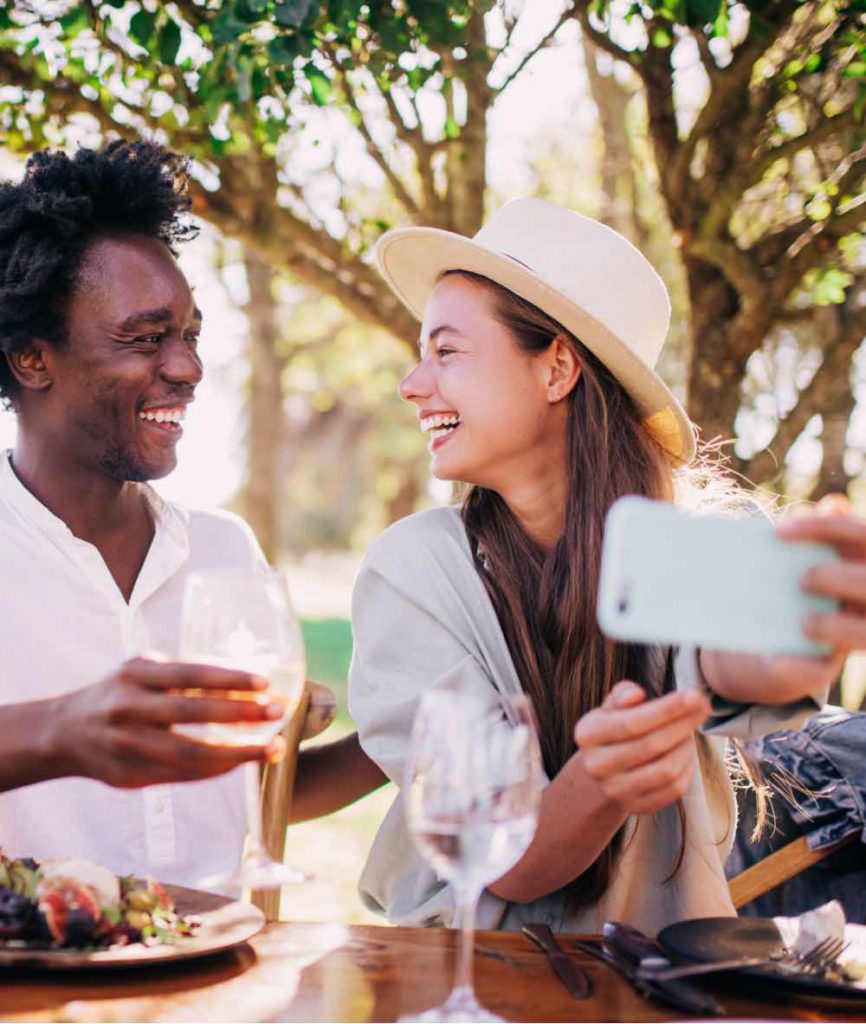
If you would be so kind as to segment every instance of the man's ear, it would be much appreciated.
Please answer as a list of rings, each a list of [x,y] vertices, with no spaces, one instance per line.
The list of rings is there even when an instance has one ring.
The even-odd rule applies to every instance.
[[[46,360],[46,351],[47,343],[40,339],[34,338],[29,346],[22,350],[5,354],[11,371],[17,382],[22,388],[32,391],[44,391],[51,387],[52,381]]]
[[[558,334],[554,338],[545,353],[547,361],[547,398],[550,403],[559,402],[568,396],[577,384],[581,374],[581,364],[572,346],[564,335]]]

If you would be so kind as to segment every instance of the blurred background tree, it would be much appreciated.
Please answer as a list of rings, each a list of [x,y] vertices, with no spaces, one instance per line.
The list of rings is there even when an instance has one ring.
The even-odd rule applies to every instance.
[[[150,133],[195,158],[195,209],[249,253],[252,400],[248,434],[250,477],[245,502],[272,550],[280,531],[264,521],[280,503],[276,489],[294,442],[275,443],[278,388],[294,363],[315,374],[310,338],[299,354],[274,323],[276,279],[281,275],[339,303],[344,315],[412,344],[417,327],[383,285],[368,257],[380,231],[396,223],[425,223],[470,234],[478,229],[489,201],[488,128],[490,111],[543,51],[580,25],[585,59],[575,50],[574,75],[584,74],[597,110],[600,142],[590,198],[561,170],[579,157],[567,139],[550,140],[537,158],[537,192],[592,212],[632,237],[662,269],[673,288],[677,316],[662,370],[683,395],[705,438],[738,438],[733,464],[757,483],[806,495],[845,486],[862,465],[862,452],[847,452],[847,425],[855,404],[852,363],[866,324],[861,294],[866,60],[866,6],[862,0],[674,0],[567,2],[551,5],[549,23],[529,41],[522,29],[532,5],[506,0],[410,0],[367,3],[305,0],[11,0],[0,13],[0,119],[9,148],[22,153],[65,139],[76,117],[89,116],[104,134]],[[341,433],[365,438],[359,391],[338,397],[333,373],[314,394],[322,424],[308,424],[308,442],[336,453]],[[380,440],[386,518],[410,507],[423,477],[421,457],[402,469]],[[787,472],[790,449],[820,438],[823,457],[802,480]],[[329,482],[321,497],[362,502],[361,476],[354,484]],[[368,352],[374,377],[397,358],[381,339]],[[349,541],[354,514],[317,540]]]

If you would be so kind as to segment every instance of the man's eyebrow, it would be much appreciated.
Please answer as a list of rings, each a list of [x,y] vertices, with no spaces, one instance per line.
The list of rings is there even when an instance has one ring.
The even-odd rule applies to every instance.
[[[174,315],[168,307],[161,307],[157,309],[139,311],[125,318],[119,326],[122,331],[132,331],[148,325],[164,324],[170,322]],[[195,320],[202,321],[202,312],[196,307],[193,315]]]

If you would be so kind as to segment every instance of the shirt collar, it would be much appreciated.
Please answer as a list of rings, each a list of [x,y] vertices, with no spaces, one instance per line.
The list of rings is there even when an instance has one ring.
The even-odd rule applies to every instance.
[[[155,531],[152,543],[136,583],[130,603],[139,603],[152,593],[187,560],[189,545],[185,521],[177,509],[162,499],[149,485],[142,485],[143,494],[153,517]],[[12,449],[0,452],[0,501],[5,501],[17,511],[31,528],[42,531],[67,549],[83,546],[89,549],[93,546],[74,535],[65,522],[44,505],[24,486],[11,465]]]

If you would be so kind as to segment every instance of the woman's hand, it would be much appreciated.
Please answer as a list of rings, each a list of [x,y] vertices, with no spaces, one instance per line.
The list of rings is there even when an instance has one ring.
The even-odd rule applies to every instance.
[[[782,520],[776,527],[779,536],[789,542],[817,542],[832,545],[840,555],[839,560],[824,562],[809,569],[800,584],[807,593],[836,597],[841,603],[840,611],[811,614],[802,625],[803,635],[832,648],[826,655],[817,657],[744,655],[719,651],[701,651],[701,667],[708,684],[715,692],[729,700],[767,704],[789,703],[807,696],[821,696],[838,678],[850,651],[866,648],[866,521],[847,515],[848,502],[843,496],[831,495],[819,502],[815,514]]]
[[[812,567],[802,581],[802,588],[808,593],[838,598],[841,604],[839,612],[814,613],[803,623],[803,631],[807,638],[833,646],[835,654],[845,656],[852,651],[866,649],[866,520],[843,514],[822,514],[820,505],[818,514],[788,519],[777,525],[778,535],[788,541],[825,543],[835,548],[840,557],[835,561],[828,561]]]
[[[694,734],[710,713],[709,699],[697,691],[676,692],[647,701],[645,691],[632,681],[622,681],[613,688],[601,706],[583,716],[576,725],[575,737],[586,771],[597,783],[608,800],[627,814],[646,814],[655,812],[682,797],[690,782],[696,766]]]

